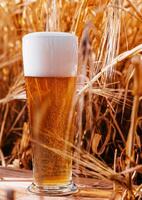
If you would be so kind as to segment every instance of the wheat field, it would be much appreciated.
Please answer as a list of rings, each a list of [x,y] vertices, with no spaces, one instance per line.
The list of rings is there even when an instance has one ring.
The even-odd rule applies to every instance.
[[[77,147],[73,146],[74,150],[74,155],[73,160],[79,164],[78,169],[74,163],[73,172],[74,176],[78,176],[91,177],[100,180],[108,180],[114,183],[113,193],[113,199],[117,199],[117,194],[120,193],[121,199],[141,199],[142,175],[142,106],[142,10],[142,0],[1,0],[0,3],[0,164],[2,167],[13,166],[21,169],[32,169],[31,152],[31,144],[28,121],[22,59],[22,38],[26,33],[41,31],[58,31],[75,33],[78,37],[79,41],[79,56],[76,107],[75,113],[76,117],[75,140]],[[60,154],[61,152],[56,149],[51,149]]]

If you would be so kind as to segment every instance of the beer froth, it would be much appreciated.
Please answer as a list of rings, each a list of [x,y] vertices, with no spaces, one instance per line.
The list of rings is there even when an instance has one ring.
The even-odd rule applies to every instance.
[[[78,52],[77,45],[78,47],[77,41],[77,37],[74,35],[69,33],[57,32],[38,32],[34,33],[31,33],[27,35],[23,38],[23,54],[24,74],[25,76],[40,77],[67,77],[76,76],[77,72],[77,50]]]

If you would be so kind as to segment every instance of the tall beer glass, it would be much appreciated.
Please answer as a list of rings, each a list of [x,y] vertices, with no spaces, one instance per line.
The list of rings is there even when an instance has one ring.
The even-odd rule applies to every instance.
[[[68,143],[73,141],[73,134],[70,127],[72,118],[71,115],[74,96],[77,70],[77,57],[78,51],[77,46],[77,38],[74,34],[59,32],[38,32],[34,33],[30,33],[23,37],[23,53],[24,73],[26,85],[27,100],[28,106],[30,130],[33,143],[32,142],[33,158],[33,176],[34,180],[32,185],[29,188],[29,190],[36,193],[57,194],[57,195],[64,194],[69,194],[76,191],[77,189],[75,185],[72,181],[72,170],[71,149]],[[68,154],[67,158],[65,154]]]

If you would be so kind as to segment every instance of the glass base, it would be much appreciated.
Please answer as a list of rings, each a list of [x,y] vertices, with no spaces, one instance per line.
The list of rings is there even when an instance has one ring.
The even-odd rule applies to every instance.
[[[28,187],[28,191],[29,191],[35,194],[40,195],[54,196],[58,196],[69,195],[77,192],[78,191],[77,186],[73,183],[71,182],[70,184],[61,186],[49,186],[41,187],[43,186],[38,186],[33,183]]]

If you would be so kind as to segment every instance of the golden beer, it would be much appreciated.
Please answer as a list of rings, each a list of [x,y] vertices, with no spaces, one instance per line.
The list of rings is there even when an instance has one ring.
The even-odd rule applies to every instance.
[[[32,145],[33,157],[33,178],[34,180],[31,186],[28,187],[29,191],[37,193],[45,193],[49,195],[62,194],[69,194],[77,191],[77,188],[72,181],[72,158],[71,160],[72,153],[71,146],[68,144],[73,142],[73,132],[71,131],[72,117],[73,102],[75,91],[75,87],[77,71],[77,38],[74,34],[59,32],[37,32],[31,33],[23,37],[23,57],[24,71],[29,117],[29,121]]]
[[[51,185],[64,185],[69,184],[71,180],[72,170],[72,163],[71,159],[61,156],[41,146],[40,144],[43,144],[63,152],[67,151],[71,156],[71,151],[69,146],[65,142],[66,139],[68,142],[72,142],[73,136],[69,131],[71,123],[70,115],[72,107],[73,99],[75,88],[75,77],[29,77],[25,77],[28,103],[29,115],[31,131],[33,140],[38,142],[33,143],[33,152],[36,156],[33,157],[34,169],[34,176],[35,182],[38,186]]]

